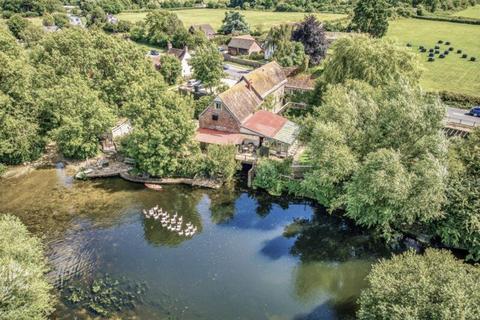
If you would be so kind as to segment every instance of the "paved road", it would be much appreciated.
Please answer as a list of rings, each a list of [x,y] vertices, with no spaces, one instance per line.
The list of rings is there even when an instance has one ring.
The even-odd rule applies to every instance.
[[[480,126],[480,117],[474,117],[467,114],[468,111],[463,109],[451,108],[447,108],[447,114],[446,118],[447,122],[456,123],[474,127]]]
[[[223,65],[227,67],[224,71],[226,74],[228,78],[235,80],[240,80],[241,77],[246,74],[250,72],[250,70],[239,67],[231,64],[226,63]]]

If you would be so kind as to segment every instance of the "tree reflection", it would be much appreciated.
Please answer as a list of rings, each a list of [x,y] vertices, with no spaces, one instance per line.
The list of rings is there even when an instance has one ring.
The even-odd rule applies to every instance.
[[[211,193],[210,196],[211,204],[210,202],[211,219],[213,223],[218,224],[223,224],[229,222],[234,217],[235,213],[235,203],[240,194],[233,186],[227,186],[219,190]]]

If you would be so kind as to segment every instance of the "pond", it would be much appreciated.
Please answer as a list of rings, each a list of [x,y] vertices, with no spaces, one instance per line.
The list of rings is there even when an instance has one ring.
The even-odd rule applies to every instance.
[[[57,289],[60,300],[53,318],[62,319],[72,318],[85,319],[96,316],[90,309],[70,303],[65,299],[66,288],[73,283],[89,283],[104,276],[145,284],[146,288],[141,300],[130,309],[120,311],[115,316],[125,319],[294,319],[342,319],[353,318],[355,311],[355,301],[365,284],[365,278],[373,261],[390,254],[386,248],[342,218],[329,214],[322,208],[311,203],[285,198],[273,198],[263,193],[254,193],[239,186],[215,191],[176,186],[166,187],[161,191],[148,190],[142,185],[129,183],[119,179],[88,181],[74,181],[64,169],[35,170],[23,177],[0,180],[0,212],[18,215],[32,232],[44,238],[51,267],[49,277]],[[197,227],[198,231],[192,238],[180,236],[163,228],[159,221],[145,218],[141,211],[157,205],[170,213],[176,212]],[[287,236],[284,228],[303,218],[305,228],[298,234]]]

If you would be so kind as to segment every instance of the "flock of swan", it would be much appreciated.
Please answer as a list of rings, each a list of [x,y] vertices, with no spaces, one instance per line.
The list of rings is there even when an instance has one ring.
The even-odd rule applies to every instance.
[[[162,226],[168,230],[176,233],[180,236],[192,237],[197,231],[197,227],[192,224],[193,223],[188,222],[184,224],[183,216],[177,214],[171,215],[167,212],[157,206],[156,206],[148,210],[143,210],[143,214],[144,214],[146,218],[152,218],[155,220],[160,220]]]

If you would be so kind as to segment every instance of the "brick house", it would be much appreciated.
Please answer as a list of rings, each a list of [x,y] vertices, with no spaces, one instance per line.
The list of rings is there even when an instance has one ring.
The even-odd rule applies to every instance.
[[[250,35],[243,35],[239,36],[233,36],[228,44],[228,53],[231,55],[249,55],[253,53],[258,53],[262,51],[261,47],[255,39]]]
[[[275,62],[271,62],[242,77],[237,84],[217,96],[211,105],[206,108],[199,116],[199,127],[196,138],[199,142],[206,143],[243,145],[241,144],[252,143],[257,146],[266,145],[273,148],[275,152],[286,153],[295,141],[298,133],[298,126],[275,113],[282,105],[285,87],[287,80],[282,68]]]

